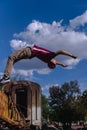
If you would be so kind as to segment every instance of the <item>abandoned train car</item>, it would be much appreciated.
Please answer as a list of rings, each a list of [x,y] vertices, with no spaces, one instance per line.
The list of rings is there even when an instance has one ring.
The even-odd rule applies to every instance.
[[[23,114],[21,115],[23,115],[25,120],[27,120],[25,121],[30,123],[28,124],[30,124],[41,127],[41,88],[39,84],[33,82],[27,81],[14,81],[10,82],[10,83],[3,86],[3,90],[6,95],[10,95],[12,100],[16,106],[19,112]]]

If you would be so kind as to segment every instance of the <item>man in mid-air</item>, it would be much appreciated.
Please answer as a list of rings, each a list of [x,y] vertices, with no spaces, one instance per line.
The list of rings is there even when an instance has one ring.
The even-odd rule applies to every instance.
[[[53,69],[57,66],[55,65],[59,65],[63,67],[67,67],[67,65],[65,65],[54,59],[55,57],[61,54],[64,55],[69,56],[75,59],[78,58],[72,54],[71,53],[64,50],[59,50],[55,52],[50,51],[44,48],[40,47],[36,45],[32,46],[34,47],[26,47],[19,50],[15,52],[8,57],[8,59],[5,70],[3,76],[0,80],[0,83],[4,84],[5,83],[9,82],[10,80],[10,75],[14,64],[19,61],[23,59],[30,59],[34,57],[36,57],[43,61],[43,62],[47,63],[48,67],[52,69]]]

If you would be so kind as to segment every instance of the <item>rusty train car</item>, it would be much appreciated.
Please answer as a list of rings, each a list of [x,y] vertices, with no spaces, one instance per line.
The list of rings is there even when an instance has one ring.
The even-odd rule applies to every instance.
[[[30,127],[31,125],[37,127],[35,128],[41,127],[41,88],[39,84],[33,82],[25,81],[13,81],[4,85],[0,85],[2,88],[0,91],[0,125],[1,127],[8,128],[10,130],[17,130],[21,129],[26,130],[30,130]]]

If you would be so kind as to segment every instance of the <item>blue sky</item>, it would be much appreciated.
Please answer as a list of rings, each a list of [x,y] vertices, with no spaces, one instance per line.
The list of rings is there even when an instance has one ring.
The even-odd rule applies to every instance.
[[[11,76],[19,74],[22,76],[24,76],[27,80],[39,83],[43,89],[43,93],[47,93],[48,92],[48,88],[52,86],[53,85],[59,85],[61,86],[64,82],[68,82],[72,80],[78,80],[80,87],[82,91],[86,89],[87,85],[87,71],[86,67],[87,63],[87,1],[85,0],[84,1],[80,0],[26,0],[0,0],[0,46],[1,44],[0,51],[0,75],[2,75],[5,68],[6,63],[8,55],[17,50],[27,45],[36,44],[40,46],[45,47],[53,51],[57,50],[62,49],[72,52],[73,54],[78,56],[78,60],[74,60],[68,57],[60,56],[56,58],[61,62],[69,65],[70,66],[66,69],[58,66],[55,70],[50,70],[46,65],[46,64],[35,58],[31,60],[24,60],[17,63],[14,67]],[[39,30],[38,33],[37,32],[36,34],[37,30]]]

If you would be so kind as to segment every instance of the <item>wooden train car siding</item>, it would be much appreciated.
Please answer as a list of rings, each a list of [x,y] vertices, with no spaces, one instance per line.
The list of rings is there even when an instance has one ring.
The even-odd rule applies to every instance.
[[[16,106],[11,99],[11,97],[8,97],[4,92],[0,91],[0,123],[1,125],[4,121],[4,124],[9,124],[9,126],[24,127],[26,122],[25,123],[25,119],[22,117],[21,116],[19,112],[16,107]]]
[[[8,98],[4,93],[0,91],[0,117],[3,117],[1,116],[8,118]]]
[[[25,81],[16,81],[12,82],[8,85],[7,86],[5,85],[3,90],[4,90],[5,93],[10,93],[12,98],[12,99],[16,105],[18,109],[20,109],[25,118],[25,119],[30,121],[30,124],[36,125],[41,127],[41,88],[39,84],[33,82]]]

